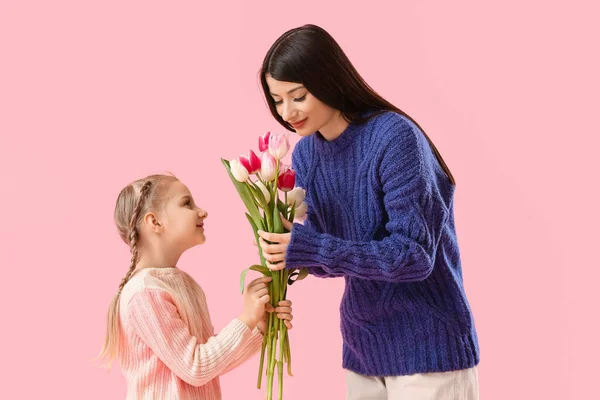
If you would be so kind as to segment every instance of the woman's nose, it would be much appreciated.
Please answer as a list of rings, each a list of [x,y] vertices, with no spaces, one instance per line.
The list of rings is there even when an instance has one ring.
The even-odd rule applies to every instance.
[[[292,103],[288,102],[283,104],[283,106],[282,119],[287,122],[293,119],[295,109]]]
[[[203,218],[207,218],[208,216],[208,212],[206,210],[200,209],[199,214],[200,217]]]

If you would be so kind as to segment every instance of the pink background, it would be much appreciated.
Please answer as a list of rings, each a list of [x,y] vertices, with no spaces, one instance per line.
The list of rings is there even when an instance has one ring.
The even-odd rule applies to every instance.
[[[128,250],[118,237],[111,218],[118,191],[130,181],[156,171],[172,170],[190,187],[200,205],[209,210],[206,245],[186,253],[180,263],[206,290],[214,324],[219,329],[240,312],[242,299],[238,292],[238,273],[257,259],[240,202],[219,161],[257,147],[257,136],[267,130],[284,131],[270,116],[259,89],[257,73],[268,46],[285,30],[311,21],[330,31],[371,86],[419,121],[436,143],[457,179],[456,215],[467,293],[473,309],[481,345],[480,383],[482,399],[588,399],[597,395],[599,347],[598,254],[598,101],[600,64],[598,54],[597,2],[508,1],[485,5],[478,1],[369,1],[354,9],[345,1],[258,2],[254,1],[193,2],[37,1],[2,0],[0,7],[0,125],[2,304],[2,398],[104,399],[125,397],[125,383],[118,368],[108,375],[89,361],[98,351],[104,336],[106,308],[128,266]],[[338,309],[344,281],[308,279],[290,290],[296,308],[292,340],[295,378],[286,378],[286,399],[344,399]],[[263,398],[255,388],[257,357],[221,379],[225,399]]]

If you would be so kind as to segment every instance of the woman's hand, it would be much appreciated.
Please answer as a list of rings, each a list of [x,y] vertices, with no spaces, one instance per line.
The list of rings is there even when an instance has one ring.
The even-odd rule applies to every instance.
[[[283,300],[279,302],[279,303],[277,308],[273,308],[273,306],[269,303],[266,304],[265,310],[268,312],[276,312],[278,318],[284,320],[284,323],[288,330],[291,330],[293,327],[291,322],[293,318],[292,311],[292,302],[289,300]],[[266,313],[262,320],[257,325],[260,332],[264,335],[266,328]]]
[[[260,230],[258,231],[259,239],[259,243],[262,249],[263,255],[266,260],[266,266],[273,271],[281,270],[285,268],[285,258],[287,249],[291,239],[291,232],[280,234],[265,232]],[[281,217],[284,228],[291,231],[293,224],[282,217]],[[270,245],[267,241],[272,243]]]

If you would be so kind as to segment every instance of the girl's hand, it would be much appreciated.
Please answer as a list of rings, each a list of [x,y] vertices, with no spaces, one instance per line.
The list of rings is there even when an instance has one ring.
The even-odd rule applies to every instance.
[[[269,303],[267,303],[265,308],[267,312],[276,312],[278,318],[284,320],[284,323],[288,330],[292,330],[293,326],[291,322],[293,318],[292,311],[292,302],[289,300],[280,301],[277,308],[273,308],[273,306]],[[266,313],[262,320],[257,325],[260,332],[264,335],[266,328]]]
[[[265,305],[269,303],[270,297],[268,291],[267,283],[271,281],[272,277],[262,277],[252,281],[248,284],[244,293],[244,309],[242,313],[238,318],[243,322],[252,330],[263,318],[265,314]]]
[[[291,232],[287,233],[280,234],[265,232],[260,230],[258,231],[259,239],[259,243],[262,249],[263,255],[266,260],[266,266],[273,271],[281,270],[285,268],[285,261],[286,251],[291,239]],[[281,217],[284,228],[291,231],[293,224],[282,217]],[[267,241],[272,243],[270,245]]]

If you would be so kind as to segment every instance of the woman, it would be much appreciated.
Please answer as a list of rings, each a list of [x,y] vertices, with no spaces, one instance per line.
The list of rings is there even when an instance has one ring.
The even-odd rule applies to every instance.
[[[347,371],[347,399],[478,399],[477,365],[479,361],[478,340],[471,311],[465,294],[453,212],[454,178],[434,145],[414,120],[376,93],[365,83],[334,39],[321,27],[306,25],[286,32],[273,44],[265,57],[261,72],[262,86],[272,114],[280,124],[302,136],[292,154],[292,164],[297,173],[297,185],[305,188],[309,213],[304,225],[295,223],[288,234],[261,233],[260,244],[272,269],[307,267],[316,277],[345,277],[345,289],[340,308],[343,343],[343,366]]]

